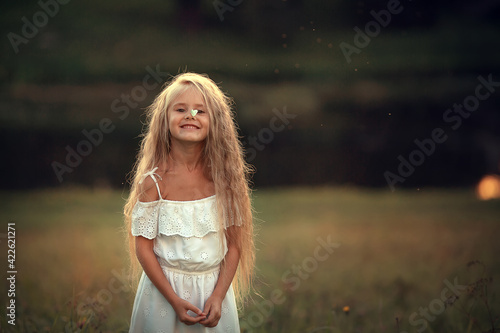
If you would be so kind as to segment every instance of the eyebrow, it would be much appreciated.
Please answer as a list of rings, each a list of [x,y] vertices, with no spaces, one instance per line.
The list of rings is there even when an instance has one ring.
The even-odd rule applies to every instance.
[[[181,103],[176,103],[172,106],[175,108],[177,106],[187,106],[187,104],[185,103],[179,102]],[[193,106],[197,108],[199,107],[203,108],[206,107],[202,104],[196,104]]]

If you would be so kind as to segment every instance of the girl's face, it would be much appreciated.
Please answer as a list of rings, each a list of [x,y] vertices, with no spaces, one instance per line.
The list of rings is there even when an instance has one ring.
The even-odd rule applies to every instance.
[[[209,123],[209,115],[201,93],[197,90],[193,88],[189,88],[177,97],[173,102],[168,110],[169,128],[172,140],[177,140],[181,142],[199,143],[204,141],[208,137]],[[198,110],[195,116],[192,115],[192,110]]]

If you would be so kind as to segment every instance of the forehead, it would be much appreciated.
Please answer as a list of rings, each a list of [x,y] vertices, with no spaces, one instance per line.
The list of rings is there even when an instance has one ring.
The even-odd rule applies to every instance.
[[[174,98],[172,105],[173,107],[181,105],[184,105],[197,107],[201,107],[205,105],[203,95],[198,90],[193,87],[189,87],[184,91],[179,94],[176,98]]]

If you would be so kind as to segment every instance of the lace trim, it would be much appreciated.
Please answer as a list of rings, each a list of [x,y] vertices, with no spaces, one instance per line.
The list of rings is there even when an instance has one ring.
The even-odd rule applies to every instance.
[[[160,200],[152,202],[137,202],[132,213],[132,222],[131,231],[133,236],[142,236],[149,239],[155,238],[159,233],[168,236],[178,235],[184,237],[203,237],[212,232],[217,232],[219,228],[215,196],[203,199],[192,201],[176,201]]]

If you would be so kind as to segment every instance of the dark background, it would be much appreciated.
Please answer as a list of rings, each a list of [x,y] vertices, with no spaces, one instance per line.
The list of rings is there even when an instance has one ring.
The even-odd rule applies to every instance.
[[[340,48],[342,42],[354,45],[355,27],[365,30],[365,25],[374,19],[370,12],[386,9],[388,1],[180,1],[71,1],[58,7],[27,41],[18,45],[17,54],[9,38],[9,32],[21,36],[25,21],[43,20],[42,7],[37,1],[3,1],[0,10],[2,34],[0,76],[0,138],[2,146],[2,189],[17,189],[77,185],[124,188],[138,148],[144,110],[161,90],[159,86],[152,90],[120,120],[121,112],[114,112],[113,101],[141,86],[150,66],[172,75],[186,71],[206,73],[233,97],[242,139],[252,158],[249,137],[267,134],[276,109],[295,116],[283,130],[272,135],[250,161],[257,169],[254,179],[255,186],[332,184],[387,187],[384,171],[398,173],[399,155],[407,158],[417,147],[413,141],[429,138],[433,129],[442,127],[448,138],[402,183],[395,188],[419,188],[425,186],[472,186],[484,175],[500,172],[500,87],[479,105],[478,109],[455,130],[442,120],[445,111],[474,93],[480,75],[500,82],[500,1],[401,1],[402,12],[391,16],[391,21],[347,62]],[[102,141],[59,181],[53,169],[54,161],[66,165],[67,146],[74,150],[86,138],[82,131],[96,129],[103,118],[109,118],[115,128],[102,136]]]

